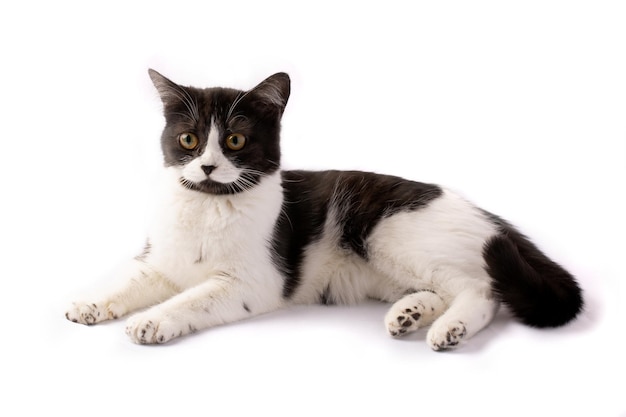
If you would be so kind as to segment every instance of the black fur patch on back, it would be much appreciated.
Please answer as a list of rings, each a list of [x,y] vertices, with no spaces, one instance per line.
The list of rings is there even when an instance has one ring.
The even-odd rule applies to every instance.
[[[300,282],[300,274],[306,247],[320,239],[330,210],[336,217],[336,226],[340,231],[339,248],[355,253],[364,259],[368,258],[367,239],[380,220],[402,211],[412,211],[421,208],[442,194],[442,190],[438,186],[410,181],[398,177],[357,171],[283,171],[284,200],[283,209],[276,225],[273,242],[274,258],[276,264],[286,277],[282,295],[287,298],[293,295]]]
[[[342,231],[341,240],[341,246],[346,249],[350,249],[366,260],[367,252],[366,241],[371,232],[381,219],[388,217],[401,211],[413,211],[422,207],[442,194],[441,188],[435,185],[414,182],[393,176],[353,171],[347,172],[334,172],[337,178],[334,183],[333,198],[333,204],[337,212],[339,225]]]
[[[324,189],[323,185],[316,181],[311,181],[310,173],[291,171],[282,172],[284,195],[282,211],[276,223],[273,240],[274,262],[285,277],[285,282],[283,288],[283,295],[286,299],[291,296],[299,284],[304,251],[307,246],[320,238],[326,221],[329,198]]]

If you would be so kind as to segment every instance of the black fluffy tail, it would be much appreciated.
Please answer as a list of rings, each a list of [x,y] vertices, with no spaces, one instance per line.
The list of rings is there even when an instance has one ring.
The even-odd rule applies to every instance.
[[[583,307],[582,291],[572,275],[545,255],[527,238],[499,218],[498,224],[502,233],[490,239],[485,245],[483,253],[488,272],[493,279],[492,289],[497,298],[509,307],[512,312],[521,322],[534,327],[555,327],[563,325],[574,319],[581,311]]]

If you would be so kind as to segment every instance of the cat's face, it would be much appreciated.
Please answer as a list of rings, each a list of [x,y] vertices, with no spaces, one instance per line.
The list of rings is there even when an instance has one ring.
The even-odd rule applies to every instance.
[[[214,194],[232,194],[241,192],[254,186],[263,176],[273,173],[279,168],[280,160],[279,132],[281,118],[290,93],[290,80],[286,73],[278,73],[268,78],[249,91],[244,91],[222,88],[201,89],[177,85],[154,70],[149,70],[150,76],[162,99],[166,124],[161,139],[165,165],[179,171],[181,185],[193,190]]]

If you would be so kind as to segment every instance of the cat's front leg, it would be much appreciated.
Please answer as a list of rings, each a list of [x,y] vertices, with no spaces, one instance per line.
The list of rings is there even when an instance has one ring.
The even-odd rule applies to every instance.
[[[128,319],[126,328],[126,332],[133,342],[143,344],[165,343],[175,338],[203,329],[239,320],[278,309],[280,305],[280,292],[255,289],[232,277],[219,276],[211,278],[202,284],[189,289],[162,303],[151,308],[146,311],[138,313]]]
[[[164,277],[144,262],[137,260],[133,260],[120,273],[119,284],[111,288],[100,291],[89,297],[85,297],[82,301],[73,302],[66,312],[65,317],[69,320],[76,323],[91,325],[107,320],[116,319],[138,309],[146,307],[162,301],[176,294],[180,291]]]

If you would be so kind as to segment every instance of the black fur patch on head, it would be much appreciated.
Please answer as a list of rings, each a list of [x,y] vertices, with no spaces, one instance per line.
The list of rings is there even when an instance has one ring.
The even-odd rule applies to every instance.
[[[322,237],[324,226],[332,213],[333,227],[337,228],[340,234],[338,245],[341,249],[355,253],[364,259],[368,259],[367,239],[380,220],[402,211],[412,211],[423,207],[441,195],[442,191],[438,186],[410,181],[397,177],[357,171],[284,171],[283,176],[284,200],[283,209],[277,223],[273,240],[274,262],[286,277],[283,292],[284,297],[291,297],[300,283],[300,275],[306,248]]]
[[[220,133],[219,142],[222,153],[234,166],[243,170],[242,181],[229,184],[225,184],[207,179],[198,183],[181,179],[181,184],[189,189],[214,194],[231,194],[240,192],[258,183],[261,178],[278,170],[280,163],[280,121],[290,93],[288,74],[278,73],[268,78],[249,91],[243,91],[219,87],[202,89],[181,86],[172,82],[155,71],[150,70],[150,75],[162,99],[166,124],[161,137],[161,143],[165,166],[180,166],[185,165],[201,155],[206,148],[212,121]],[[226,138],[233,133],[245,135],[247,145],[239,150],[229,149],[226,145]],[[182,133],[193,133],[198,139],[198,145],[192,150],[185,149],[180,144],[178,138]]]

